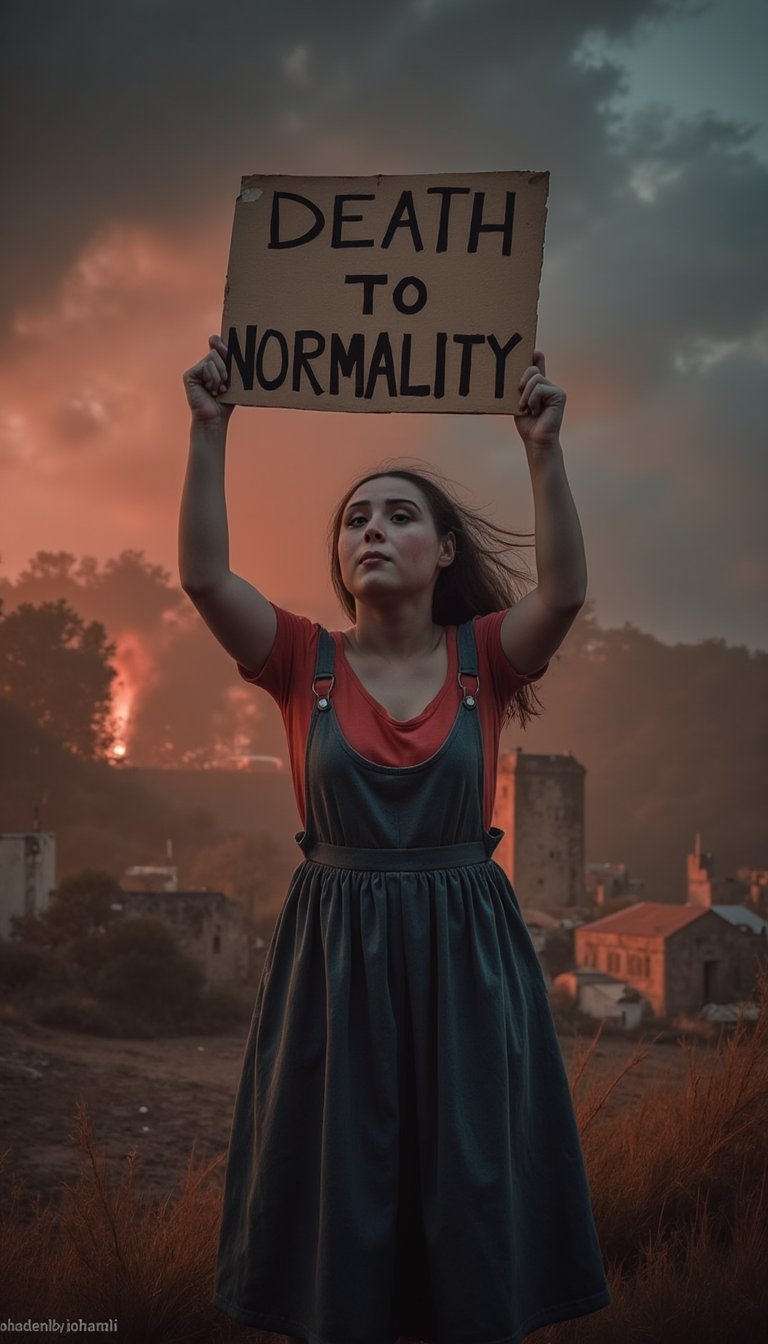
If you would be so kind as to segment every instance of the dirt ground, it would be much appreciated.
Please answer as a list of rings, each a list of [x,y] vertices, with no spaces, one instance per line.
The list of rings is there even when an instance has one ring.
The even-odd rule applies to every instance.
[[[158,1196],[168,1195],[182,1178],[193,1142],[198,1159],[211,1160],[226,1152],[235,1095],[247,1034],[246,1025],[231,1034],[150,1041],[120,1041],[37,1027],[24,1032],[3,1024],[0,1028],[0,1151],[4,1156],[0,1179],[0,1199],[5,1209],[11,1180],[20,1177],[29,1195],[59,1198],[58,1182],[76,1177],[85,1157],[74,1138],[77,1098],[85,1100],[97,1151],[107,1153],[113,1178],[119,1179],[127,1153],[135,1146],[140,1156],[135,1175],[136,1190]],[[609,1102],[612,1107],[639,1095],[650,1080],[661,1078],[673,1083],[685,1073],[684,1054],[678,1044],[650,1045],[649,1057],[622,1080]],[[593,1067],[613,1078],[634,1052],[632,1041],[611,1038],[599,1041]],[[574,1042],[559,1038],[566,1066],[570,1066]],[[223,1178],[223,1164],[214,1178]]]

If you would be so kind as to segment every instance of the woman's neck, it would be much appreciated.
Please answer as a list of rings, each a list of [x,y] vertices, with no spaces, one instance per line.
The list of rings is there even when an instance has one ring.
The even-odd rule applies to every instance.
[[[435,624],[430,615],[425,618],[423,613],[402,611],[388,612],[358,606],[355,625],[342,633],[353,651],[392,661],[403,661],[427,657],[437,649],[444,637],[444,627]]]

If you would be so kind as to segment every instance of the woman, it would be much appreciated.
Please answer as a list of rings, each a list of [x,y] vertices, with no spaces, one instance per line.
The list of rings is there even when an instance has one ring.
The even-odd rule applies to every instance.
[[[516,601],[516,571],[498,555],[502,531],[456,501],[425,472],[390,470],[367,474],[353,483],[336,510],[330,533],[333,584],[352,626],[334,632],[270,602],[229,569],[224,479],[225,432],[232,408],[216,401],[226,384],[225,345],[211,335],[211,353],[183,375],[193,421],[180,527],[181,584],[244,678],[273,695],[284,716],[302,830],[295,836],[304,856],[294,873],[266,955],[242,1066],[230,1139],[213,1303],[238,1322],[318,1344],[392,1344],[398,1337],[447,1344],[515,1344],[543,1324],[583,1315],[610,1303],[568,1082],[550,1011],[546,983],[510,881],[491,856],[503,833],[490,825],[500,728],[506,713],[532,713],[530,697],[585,599],[586,569],[580,526],[565,474],[559,436],[566,394],[547,379],[541,351],[521,379],[517,427],[526,449],[533,487],[538,586]]]

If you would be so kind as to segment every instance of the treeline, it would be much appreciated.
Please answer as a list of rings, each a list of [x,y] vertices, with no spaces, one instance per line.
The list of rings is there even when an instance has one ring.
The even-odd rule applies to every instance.
[[[27,829],[42,793],[48,796],[42,824],[55,831],[67,872],[94,861],[115,871],[135,860],[138,841],[160,853],[170,833],[189,867],[200,849],[214,846],[217,826],[208,811],[180,814],[108,764],[114,648],[127,633],[152,672],[132,685],[128,761],[136,765],[192,768],[212,764],[227,743],[250,740],[250,751],[288,758],[282,719],[269,695],[241,684],[229,659],[168,573],[129,550],[99,571],[92,559],[40,552],[14,585],[0,581],[0,819],[3,829]],[[627,623],[621,629],[603,629],[588,601],[537,689],[544,711],[522,732],[514,722],[502,735],[502,749],[573,754],[586,768],[586,861],[624,862],[645,885],[647,899],[685,900],[685,857],[700,831],[703,849],[713,851],[717,875],[735,877],[740,866],[766,867],[761,778],[768,734],[768,654],[714,639],[669,645]],[[242,836],[242,851],[227,876],[235,887],[262,873],[247,901],[271,912],[289,870],[284,851],[265,863],[264,846],[269,839],[289,848],[297,817],[288,793],[271,837]],[[333,616],[319,611],[316,618],[333,625]]]

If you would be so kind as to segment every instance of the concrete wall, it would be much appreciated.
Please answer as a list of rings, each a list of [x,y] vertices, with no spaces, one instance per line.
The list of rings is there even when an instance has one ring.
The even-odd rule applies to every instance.
[[[0,833],[0,937],[9,938],[11,930],[10,919],[12,915],[38,914],[48,906],[51,891],[55,888],[56,845],[54,831],[30,831],[17,833]]]
[[[222,983],[245,980],[248,972],[248,940],[244,913],[241,906],[223,893],[194,891],[185,892],[131,891],[123,890],[118,898],[127,914],[153,917],[168,925],[175,934],[185,951],[198,962],[209,981]]]

